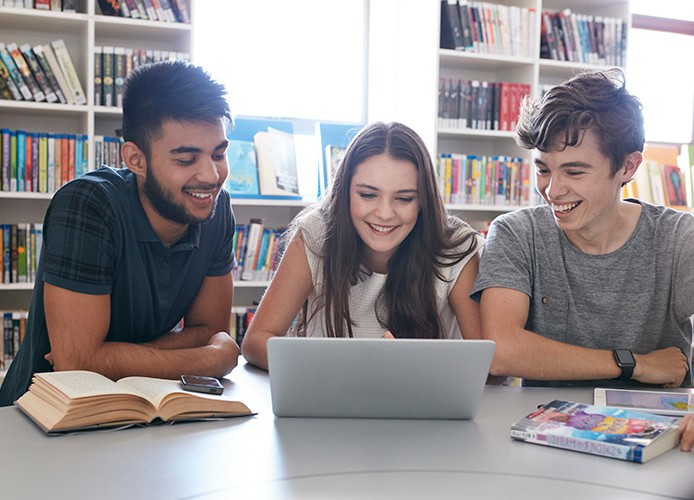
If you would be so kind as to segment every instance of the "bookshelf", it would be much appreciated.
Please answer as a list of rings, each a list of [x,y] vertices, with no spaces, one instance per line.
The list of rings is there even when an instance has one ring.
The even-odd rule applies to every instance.
[[[605,68],[614,66],[545,59],[540,57],[541,12],[546,11],[562,11],[569,8],[572,13],[606,17],[624,20],[627,32],[630,25],[629,0],[501,0],[489,2],[493,6],[521,8],[528,12],[527,27],[531,35],[528,39],[528,50],[517,50],[513,55],[500,51],[478,52],[439,48],[436,81],[442,79],[472,80],[492,82],[513,82],[528,85],[531,95],[540,96],[543,88],[560,83],[579,71]],[[446,126],[441,120],[441,102],[439,98],[439,87],[437,84],[437,109],[435,141],[435,154],[449,153],[475,155],[523,157],[529,159],[529,153],[515,145],[513,131],[465,128]],[[502,213],[515,209],[519,205],[448,205],[449,210],[478,227]],[[539,203],[539,197],[531,196],[529,204]],[[533,176],[530,175],[530,191],[534,196]],[[479,3],[470,1],[469,5]]]

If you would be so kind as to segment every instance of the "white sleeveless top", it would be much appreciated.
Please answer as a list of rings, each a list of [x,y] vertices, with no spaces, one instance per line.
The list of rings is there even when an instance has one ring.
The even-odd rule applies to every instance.
[[[350,314],[354,322],[353,331],[354,338],[381,338],[386,331],[377,320],[375,308],[376,300],[385,285],[387,274],[372,273],[363,275],[357,284],[350,289],[349,298]],[[309,249],[315,248],[322,252],[322,246],[325,240],[326,225],[321,212],[316,209],[302,215],[297,222],[303,238],[306,254],[311,272],[313,287],[308,299],[309,318],[316,305],[316,299],[322,295],[322,274],[323,260]],[[459,275],[466,264],[475,254],[474,251],[452,267],[439,268],[440,274],[449,281],[435,280],[436,301],[444,338],[453,339],[461,339],[462,335],[454,313],[448,302],[448,296],[453,288]],[[325,322],[325,309],[321,308],[309,322],[307,326],[306,336],[325,336],[324,328]],[[473,232],[472,228],[465,224],[461,224],[455,235]],[[481,253],[485,240],[477,233],[477,253]],[[381,318],[386,316],[381,310]]]

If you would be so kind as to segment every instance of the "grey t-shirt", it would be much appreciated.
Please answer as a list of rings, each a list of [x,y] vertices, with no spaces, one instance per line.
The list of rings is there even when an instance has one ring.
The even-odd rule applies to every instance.
[[[628,348],[640,354],[671,346],[679,347],[690,359],[691,368],[692,326],[691,318],[694,313],[694,217],[689,214],[635,200],[628,200],[643,205],[642,214],[632,235],[620,249],[604,255],[586,254],[577,249],[557,226],[549,207],[543,206],[519,210],[499,217],[492,224],[481,260],[480,270],[472,291],[473,298],[479,300],[484,289],[494,287],[510,288],[527,294],[530,298],[530,309],[526,328],[545,337],[562,342],[597,349]],[[624,382],[608,381],[545,382],[524,380],[524,385],[624,385]],[[691,369],[683,385],[692,386]]]

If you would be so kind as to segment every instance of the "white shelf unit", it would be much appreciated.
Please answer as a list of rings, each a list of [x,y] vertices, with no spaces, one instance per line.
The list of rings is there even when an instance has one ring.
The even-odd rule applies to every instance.
[[[605,69],[606,66],[540,59],[540,48],[541,14],[543,10],[558,11],[569,9],[574,13],[605,16],[623,19],[627,22],[627,30],[631,27],[629,0],[498,0],[489,3],[521,7],[534,10],[536,14],[533,21],[534,45],[531,49],[534,57],[528,58],[469,52],[438,48],[437,83],[439,77],[504,82],[517,82],[530,85],[532,95],[539,96],[542,86],[559,84],[581,70]],[[436,153],[450,153],[530,157],[529,152],[515,145],[514,132],[507,131],[443,128],[436,126]],[[489,220],[502,213],[518,208],[514,206],[497,205],[493,206],[449,205],[449,210],[474,224],[477,221]],[[534,183],[531,175],[531,187],[534,191]]]

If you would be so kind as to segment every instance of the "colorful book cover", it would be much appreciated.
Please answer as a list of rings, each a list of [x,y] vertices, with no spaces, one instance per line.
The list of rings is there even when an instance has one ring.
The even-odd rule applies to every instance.
[[[40,44],[33,47],[32,51],[39,65],[43,71],[49,84],[56,96],[59,102],[64,103],[68,102],[50,65],[49,64],[44,51],[44,47]]]
[[[0,57],[0,78],[5,84],[10,94],[12,99],[17,100],[21,100],[23,99],[22,95],[17,86],[14,82],[7,67],[4,63]]]
[[[678,442],[678,418],[655,415],[632,410],[555,400],[541,407],[513,425],[511,429],[511,437],[518,440],[629,461],[643,463],[675,447]]]
[[[18,47],[15,43],[9,43],[6,48],[10,53],[24,81],[31,93],[34,101],[38,102],[42,102],[46,100],[45,96],[31,72],[31,70],[27,62],[24,58]]]
[[[14,84],[19,90],[23,99],[29,101],[33,100],[31,92],[25,82],[20,71],[17,67],[9,51],[4,43],[0,42],[0,59],[3,63]]]
[[[231,139],[227,151],[227,155],[229,166],[229,174],[226,184],[227,189],[231,195],[259,195],[258,173],[256,159],[255,147],[252,142],[236,140]]]
[[[45,73],[42,69],[38,61],[29,44],[24,44],[18,47],[40,89],[43,93],[47,102],[52,103],[59,101],[51,86]]]

